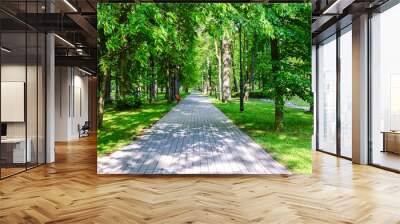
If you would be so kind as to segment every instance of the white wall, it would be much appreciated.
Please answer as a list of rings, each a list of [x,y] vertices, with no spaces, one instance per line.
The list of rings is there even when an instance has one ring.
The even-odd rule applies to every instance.
[[[3,64],[1,67],[1,82],[22,82],[26,83],[25,76],[26,78],[26,71],[28,71],[28,77],[27,100],[27,107],[31,107],[27,109],[28,129],[36,130],[36,123],[37,118],[36,111],[37,104],[36,91],[36,80],[33,80],[32,76],[36,77],[36,66],[27,66],[19,64]],[[25,137],[25,122],[7,122],[7,131],[9,137]],[[8,110],[8,108],[2,108],[2,110]],[[39,108],[44,105],[39,105],[38,104]],[[28,88],[33,86],[35,88]],[[24,108],[21,109],[24,110]],[[29,138],[29,132],[28,135]]]
[[[24,138],[26,134],[29,141],[29,148],[31,149],[32,161],[35,162],[37,158],[39,163],[44,163],[44,154],[45,147],[44,136],[45,132],[44,128],[45,124],[44,115],[44,86],[42,68],[41,66],[31,65],[25,66],[25,64],[15,63],[5,63],[1,65],[2,82],[20,82],[26,84],[26,108],[24,99],[22,103],[23,105],[18,108],[7,107],[3,105],[1,109],[3,113],[22,113],[22,121],[18,122],[5,122],[7,125],[7,138]],[[7,94],[12,94],[9,92],[3,92],[6,90],[2,88],[2,98],[7,97]],[[18,93],[24,95],[24,89],[20,89]],[[26,121],[23,117],[26,111]]]
[[[70,67],[56,67],[56,76],[55,107],[56,125],[55,140],[58,141],[70,141],[79,138],[78,125],[83,125],[88,119],[88,78],[81,72],[78,69]]]
[[[68,136],[69,128],[68,121],[69,113],[68,111],[69,107],[68,102],[69,98],[68,94],[69,90],[68,90],[70,82],[70,78],[68,74],[69,69],[66,67],[56,67],[55,70],[55,141],[64,141],[68,140]]]
[[[87,76],[83,76],[81,75],[85,75],[78,70],[76,68],[74,71],[74,80],[73,84],[74,88],[73,96],[71,96],[74,101],[74,106],[72,109],[72,114],[73,116],[71,122],[72,129],[71,131],[71,135],[75,137],[79,137],[78,127],[77,129],[78,124],[83,125],[85,121],[88,121],[88,80]]]
[[[24,65],[14,64],[3,64],[1,67],[1,81],[12,81],[25,82],[25,77],[26,71],[25,63]],[[7,125],[7,136],[10,137],[25,137],[25,122],[8,122]],[[7,110],[7,108],[1,108],[1,110]]]
[[[25,122],[24,114],[25,108],[24,102],[25,103],[25,82],[7,82],[1,81],[1,108],[6,108],[1,110],[1,122]],[[35,106],[34,108],[36,108],[36,104]]]

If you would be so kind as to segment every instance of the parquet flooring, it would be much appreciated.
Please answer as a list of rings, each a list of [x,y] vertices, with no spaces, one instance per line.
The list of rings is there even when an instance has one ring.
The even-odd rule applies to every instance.
[[[115,175],[100,176],[96,174],[96,160],[95,139],[90,138],[77,142],[57,145],[57,163],[40,167],[7,179],[0,181],[0,223],[139,223],[262,223],[400,223],[400,175],[375,168],[366,166],[352,165],[351,162],[318,152],[314,152],[314,174],[310,176],[294,175],[287,177],[273,175],[257,176],[158,176],[154,177]]]

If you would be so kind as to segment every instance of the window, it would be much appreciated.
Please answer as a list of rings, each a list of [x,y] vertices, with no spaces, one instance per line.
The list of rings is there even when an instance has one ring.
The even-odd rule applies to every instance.
[[[400,5],[397,5],[382,13],[374,15],[371,19],[372,40],[371,57],[372,61],[370,102],[371,106],[370,116],[371,122],[371,130],[372,150],[370,156],[373,164],[397,170],[400,170],[400,105],[399,101],[400,91],[400,65],[399,61],[400,43],[400,32],[397,28],[400,20]]]
[[[0,45],[1,49],[0,66],[0,88],[1,92],[0,103],[2,133],[2,137],[0,147],[0,178],[4,178],[11,175],[18,173],[45,163],[45,71],[44,67],[45,63],[45,35],[41,33],[20,21],[5,13],[1,12],[0,18],[9,22],[0,23]],[[10,1],[8,2],[1,2],[0,6],[8,6],[21,12],[36,13],[42,10],[40,6],[45,3],[42,1],[29,2],[24,1],[22,2]]]
[[[318,149],[332,153],[336,153],[336,83],[336,36],[334,35],[319,45],[318,52],[318,115]]]

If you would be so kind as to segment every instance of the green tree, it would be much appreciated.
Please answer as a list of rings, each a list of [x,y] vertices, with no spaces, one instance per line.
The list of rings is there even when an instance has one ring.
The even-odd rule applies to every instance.
[[[311,62],[310,55],[311,47],[310,40],[311,4],[168,4],[122,4],[98,4],[98,40],[100,48],[99,67],[99,123],[101,128],[102,113],[110,98],[116,102],[132,101],[139,102],[145,98],[151,103],[156,102],[158,93],[163,93],[170,103],[181,90],[187,91],[192,88],[201,88],[205,94],[218,94],[222,101],[229,101],[232,94],[238,91],[239,65],[243,65],[246,98],[250,97],[251,91],[261,91],[268,97],[275,100],[275,129],[283,129],[284,100],[295,95],[312,103],[310,87]],[[243,61],[239,61],[239,45],[238,26],[240,22],[242,29]]]

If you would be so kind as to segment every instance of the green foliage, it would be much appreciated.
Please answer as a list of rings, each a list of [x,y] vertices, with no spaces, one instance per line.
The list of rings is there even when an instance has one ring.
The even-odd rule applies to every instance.
[[[295,173],[305,173],[310,174],[312,170],[311,137],[313,129],[313,120],[312,115],[304,113],[304,110],[285,108],[284,129],[280,132],[274,132],[274,105],[271,103],[267,103],[260,100],[251,100],[246,103],[246,109],[245,113],[240,113],[238,109],[239,101],[236,99],[228,103],[222,103],[214,100],[214,104],[238,126],[242,130],[248,134],[252,139],[265,148],[267,152],[271,154],[273,158]]]
[[[105,3],[98,5],[98,43],[100,47],[99,79],[101,84],[104,76],[107,72],[111,74],[111,94],[115,100],[120,98],[126,102],[125,98],[135,91],[140,92],[144,95],[149,95],[151,86],[155,85],[161,90],[171,89],[171,79],[178,76],[179,87],[190,88],[201,88],[205,82],[210,83],[212,91],[218,91],[219,85],[219,59],[222,47],[221,40],[226,39],[231,42],[232,71],[231,85],[238,84],[239,76],[239,44],[238,26],[242,26],[243,66],[243,72],[246,82],[251,84],[260,94],[272,99],[276,96],[284,98],[291,98],[296,96],[305,101],[312,103],[311,83],[311,4],[243,4],[239,3],[169,4],[138,4],[124,3],[116,4]],[[277,40],[279,48],[280,61],[271,61],[271,39]],[[104,93],[105,89],[99,89],[100,94]],[[277,70],[272,72],[273,64]]]
[[[116,110],[121,111],[133,109],[139,108],[140,107],[142,103],[140,97],[136,96],[129,95],[127,96],[123,96],[119,98],[114,101],[114,106]]]

